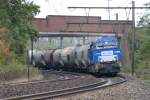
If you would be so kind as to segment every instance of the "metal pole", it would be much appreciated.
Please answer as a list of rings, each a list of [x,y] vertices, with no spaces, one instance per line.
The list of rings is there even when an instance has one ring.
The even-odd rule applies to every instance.
[[[63,42],[62,44],[63,40],[63,37],[61,35],[60,40],[60,47],[62,50],[63,46]]]
[[[31,36],[31,62],[33,65],[33,38]],[[28,82],[30,79],[30,67],[28,65]]]
[[[27,65],[28,67],[28,82],[29,80],[29,72],[30,74],[29,69],[29,65]]]
[[[116,13],[116,19],[118,22],[118,13]]]
[[[85,37],[83,37],[83,45],[85,45]]]
[[[30,55],[27,49],[26,56],[26,62],[27,68],[27,72],[28,82],[29,80],[29,63],[28,56]]]
[[[134,62],[134,58],[135,46],[134,48],[135,44],[135,3],[136,2],[132,1],[132,46],[131,55],[132,63],[131,61],[132,71],[132,75],[134,75],[134,66],[135,68]]]
[[[109,21],[110,19],[110,14],[109,3],[110,0],[108,0],[108,11]]]
[[[115,26],[115,32],[118,39],[118,24],[119,26],[118,21],[118,13],[114,14],[116,15],[116,19],[117,23]]]

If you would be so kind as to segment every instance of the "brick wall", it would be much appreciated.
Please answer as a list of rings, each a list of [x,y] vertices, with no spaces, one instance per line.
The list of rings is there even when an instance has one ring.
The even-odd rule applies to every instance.
[[[97,32],[110,33],[114,33],[114,32],[122,34],[123,33],[130,31],[131,29],[132,22],[130,21],[122,21],[110,20],[112,21],[106,20],[101,20],[101,18],[99,17],[89,16],[91,17],[81,16],[60,16],[54,15],[50,15],[45,18],[46,19],[42,18],[35,18],[33,21],[33,23],[39,32],[54,32],[67,31],[71,31],[75,32],[79,31],[84,32]]]

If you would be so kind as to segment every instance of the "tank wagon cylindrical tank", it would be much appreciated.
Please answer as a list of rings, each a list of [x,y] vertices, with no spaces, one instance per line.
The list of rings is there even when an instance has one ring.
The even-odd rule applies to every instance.
[[[69,67],[82,68],[86,68],[90,62],[88,57],[88,53],[89,45],[84,45],[84,46],[68,47],[61,49],[56,49],[40,50],[33,50],[33,64],[34,66],[47,68],[47,67],[51,68],[49,67],[56,67],[54,68],[61,67]],[[29,64],[32,64],[31,57],[31,50],[29,50],[28,53],[28,60]]]
[[[64,66],[69,67],[70,66],[71,67],[74,63],[74,54],[73,56],[74,52],[74,49],[77,47],[69,47],[62,49],[62,53],[61,53],[63,64],[64,62]]]
[[[83,46],[69,47],[62,49],[57,49],[41,50],[33,50],[33,63],[35,66],[39,66],[42,67],[40,66],[46,67],[44,66],[53,67],[79,67],[77,68],[85,67],[89,64],[88,53],[89,45],[85,45]],[[31,58],[31,50],[29,50],[28,53],[28,61],[30,65],[32,63]]]
[[[27,57],[26,58],[27,64],[32,64],[31,55],[32,55],[32,51],[31,50],[27,50]],[[33,50],[33,54],[35,54],[35,50]]]
[[[82,52],[82,60],[81,60],[83,65],[85,65],[82,67],[86,68],[90,63],[90,60],[88,56],[88,51],[90,47],[89,45],[83,45],[85,46],[81,46]]]
[[[32,56],[32,50],[28,50],[27,55],[28,55],[27,60],[28,64],[33,64],[33,65],[38,67],[42,67],[46,65],[45,61],[43,59],[43,57],[42,57],[45,52],[45,50],[33,50],[33,59]]]
[[[53,63],[55,67],[60,67],[64,66],[64,63],[62,59],[62,49],[57,49],[53,52],[52,57],[53,55]]]
[[[74,62],[77,66],[78,64],[78,67],[82,68],[83,66],[83,68],[87,66],[89,63],[88,53],[89,45],[85,45],[83,46],[79,46],[75,48],[74,53],[74,61],[76,62]]]
[[[42,56],[43,60],[45,61],[46,65],[45,67],[52,67],[53,65],[53,54],[55,51],[55,49],[47,49],[49,50],[45,50],[44,54]]]

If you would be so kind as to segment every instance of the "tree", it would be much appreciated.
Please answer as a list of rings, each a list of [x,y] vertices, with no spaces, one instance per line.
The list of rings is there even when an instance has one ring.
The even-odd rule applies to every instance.
[[[9,31],[6,36],[9,39],[10,43],[10,48],[14,53],[19,55],[24,53],[24,51],[26,47],[27,42],[30,38],[31,37],[35,37],[37,33],[34,28],[32,24],[32,21],[35,15],[39,13],[39,6],[36,5],[32,2],[27,2],[27,0],[1,0],[0,3],[0,14],[1,12],[0,19],[0,28],[3,27],[7,28]]]
[[[147,10],[147,11],[144,16],[143,15],[139,22],[138,26],[140,27],[139,30],[139,45],[138,52],[141,54],[140,59],[144,59],[149,57],[150,55],[150,10]],[[144,5],[149,6],[150,6],[150,3],[148,3]]]
[[[24,53],[27,45],[27,43],[31,37],[34,38],[36,37],[37,33],[35,30],[35,29],[32,24],[32,21],[35,15],[39,13],[39,6],[34,4],[33,2],[29,2],[26,0],[0,0],[0,64],[6,62],[11,63],[9,62],[8,62],[8,58],[10,58],[10,56],[15,55],[14,57],[18,57],[23,56]]]
[[[147,11],[142,17],[139,22],[138,27],[137,34],[138,32],[138,47],[136,51],[136,57],[135,55],[136,65],[136,71],[138,72],[136,72],[138,76],[146,79],[149,79],[150,71],[150,61],[149,63],[150,59],[150,10],[148,9]],[[149,3],[147,4],[146,5],[146,6],[150,6],[150,3]]]

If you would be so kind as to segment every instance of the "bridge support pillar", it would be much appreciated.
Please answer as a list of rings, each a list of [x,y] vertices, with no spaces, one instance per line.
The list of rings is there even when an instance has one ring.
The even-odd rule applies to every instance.
[[[63,48],[63,37],[61,35],[60,40],[60,48]]]
[[[83,44],[85,44],[85,37],[83,37]]]

